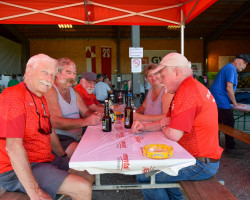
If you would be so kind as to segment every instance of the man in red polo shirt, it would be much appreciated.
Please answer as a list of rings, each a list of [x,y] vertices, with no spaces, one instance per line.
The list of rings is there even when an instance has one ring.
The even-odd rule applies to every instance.
[[[143,131],[162,131],[168,139],[176,141],[192,155],[196,158],[196,164],[179,170],[178,176],[172,176],[162,172],[156,174],[156,182],[161,183],[177,182],[183,180],[200,180],[207,179],[216,174],[219,167],[219,162],[223,149],[219,146],[218,135],[218,115],[215,100],[209,90],[199,82],[192,77],[193,73],[191,68],[191,64],[183,55],[176,53],[170,53],[162,59],[159,65],[154,71],[154,73],[159,72],[161,73],[162,81],[168,93],[175,94],[170,105],[170,110],[166,118],[156,122],[150,123],[142,123],[137,121],[133,122],[132,133],[139,133]],[[167,188],[163,189],[142,190],[145,199],[182,199],[180,191],[176,188]],[[150,178],[142,174],[137,176],[137,180],[142,183],[150,181]]]
[[[0,96],[0,186],[8,191],[21,191],[28,194],[30,200],[41,199],[51,200],[56,198],[56,194],[65,194],[69,196],[73,199],[91,199],[92,190],[91,189],[91,183],[86,179],[82,177],[68,173],[69,165],[68,167],[69,160],[63,150],[59,151],[53,146],[51,146],[51,140],[56,134],[52,129],[50,121],[50,117],[46,101],[43,95],[50,89],[54,81],[57,71],[57,61],[44,54],[39,54],[30,58],[27,64],[25,73],[24,82],[6,89],[3,92]],[[52,155],[52,150],[58,153],[57,155]]]
[[[100,104],[96,97],[93,93],[95,86],[96,82],[96,74],[92,72],[83,72],[82,77],[79,84],[77,84],[74,88],[80,95],[84,101],[87,106],[92,110],[97,111],[104,112],[104,106]]]

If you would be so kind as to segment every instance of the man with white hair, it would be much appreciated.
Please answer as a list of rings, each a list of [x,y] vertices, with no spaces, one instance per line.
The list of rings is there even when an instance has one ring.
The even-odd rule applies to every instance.
[[[69,165],[68,167],[69,159],[60,155],[53,155],[54,146],[51,146],[51,137],[56,135],[52,128],[50,121],[50,117],[46,101],[43,95],[50,89],[54,81],[57,71],[57,61],[44,54],[39,54],[30,58],[27,64],[25,73],[24,82],[6,89],[3,92],[0,96],[0,186],[8,191],[20,191],[28,194],[29,198],[32,200],[44,199],[49,200],[56,199],[56,194],[65,194],[69,196],[73,199],[90,200],[92,195],[91,182],[82,177],[68,173]]]
[[[90,72],[83,72],[82,77],[79,84],[77,84],[74,88],[80,95],[85,103],[88,107],[89,108],[94,111],[104,112],[104,106],[100,104],[98,100],[96,98],[95,94],[93,94],[94,89],[97,81],[96,80],[96,73]]]
[[[176,141],[192,155],[196,158],[196,164],[179,170],[178,175],[174,177],[163,172],[156,174],[156,183],[171,183],[183,180],[200,180],[207,179],[215,175],[219,167],[219,162],[223,149],[219,146],[218,135],[218,115],[215,101],[208,89],[195,79],[192,77],[193,73],[191,67],[191,63],[182,55],[178,53],[170,53],[162,59],[159,65],[154,71],[153,73],[160,72],[162,78],[162,82],[166,88],[168,93],[175,94],[170,105],[170,109],[166,118],[156,122],[148,123],[143,123],[136,121],[133,123],[132,132],[137,134],[143,131],[159,131],[161,130],[166,137],[171,140]],[[183,199],[178,188],[166,188],[164,189],[150,189],[142,190],[144,197],[149,200],[178,199]],[[136,176],[139,183],[149,182],[151,177],[146,177],[144,173]]]
[[[51,115],[51,122],[56,132],[64,151],[66,152],[65,156],[71,157],[79,142],[82,137],[83,133],[83,127],[90,126],[95,126],[100,122],[101,118],[101,113],[97,112],[94,112],[88,108],[77,91],[75,91],[72,87],[76,77],[76,68],[75,64],[71,59],[67,58],[59,58],[58,61],[59,70],[55,78],[55,82],[52,88],[48,92],[45,96],[48,104],[49,111]],[[54,141],[57,141],[55,137]]]

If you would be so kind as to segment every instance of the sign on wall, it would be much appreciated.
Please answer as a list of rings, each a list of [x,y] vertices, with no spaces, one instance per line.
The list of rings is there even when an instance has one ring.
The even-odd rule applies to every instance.
[[[96,73],[96,53],[95,46],[86,46],[86,60],[87,72],[92,72]]]
[[[200,63],[192,63],[191,67],[193,71],[193,75],[194,74],[197,76],[202,76],[202,64]]]
[[[139,47],[129,47],[129,57],[132,58],[142,58],[143,56],[143,48]]]
[[[233,62],[233,61],[235,57],[236,56],[219,56],[219,64],[218,62],[219,69],[217,70],[219,70],[227,64]]]
[[[145,66],[152,63],[159,64],[162,58],[166,55],[172,52],[176,52],[176,50],[145,50],[143,51],[143,55],[144,57],[142,59],[142,68],[144,69]]]
[[[141,68],[142,64],[141,66],[141,59],[137,58],[139,59],[135,58],[132,58],[134,59],[131,59],[131,72],[134,73],[140,73],[142,71]]]
[[[102,74],[107,74],[107,75],[111,81],[111,66],[112,52],[112,48],[110,47],[101,47],[101,62]]]

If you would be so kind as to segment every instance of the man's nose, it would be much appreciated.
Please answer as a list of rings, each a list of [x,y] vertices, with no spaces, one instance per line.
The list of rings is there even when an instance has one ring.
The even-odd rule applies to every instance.
[[[70,76],[70,78],[76,79],[74,78],[76,78],[76,74],[72,73]]]
[[[54,80],[55,77],[53,76],[55,75],[49,74],[46,76],[46,81],[50,82]]]

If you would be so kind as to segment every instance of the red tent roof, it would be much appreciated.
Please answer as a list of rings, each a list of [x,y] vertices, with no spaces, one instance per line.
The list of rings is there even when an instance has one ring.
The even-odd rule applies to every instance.
[[[75,25],[79,24],[112,25],[152,25],[157,26],[186,24],[193,19],[207,8],[218,0],[105,0],[107,1],[99,0],[92,0],[94,1],[85,0],[86,4],[84,4],[84,0],[21,0],[5,0],[0,2],[0,24],[71,24]],[[183,10],[184,20],[181,20],[181,10]]]

